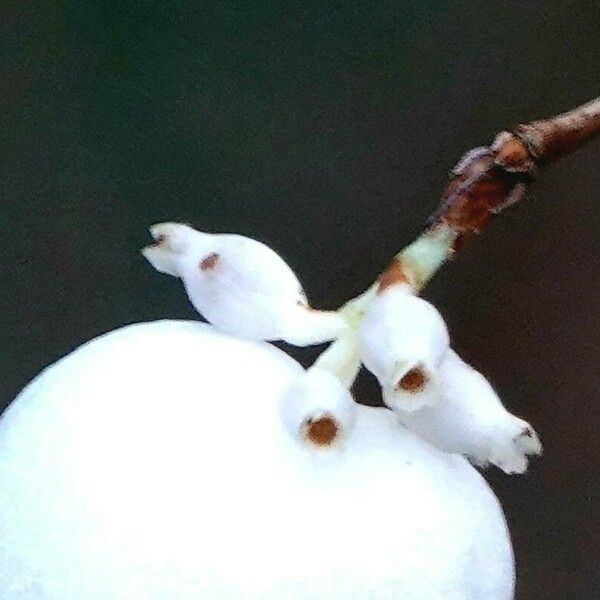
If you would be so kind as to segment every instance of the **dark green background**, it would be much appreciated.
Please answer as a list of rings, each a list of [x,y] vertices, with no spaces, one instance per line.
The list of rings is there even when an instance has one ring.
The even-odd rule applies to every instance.
[[[436,205],[448,171],[466,149],[489,141],[498,129],[569,108],[600,93],[600,8],[598,3],[556,1],[231,3],[146,1],[142,2],[5,2],[0,5],[0,257],[2,301],[0,312],[0,407],[42,367],[91,337],[123,324],[146,319],[196,317],[176,281],[152,272],[136,251],[148,241],[147,225],[168,219],[185,220],[207,230],[240,232],[263,240],[281,252],[300,274],[315,306],[333,307],[362,290],[400,247],[412,239]],[[600,143],[594,143],[552,168],[522,205],[507,213],[438,276],[425,293],[447,316],[458,350],[492,378],[509,408],[534,422],[547,451],[526,476],[509,478],[491,471],[489,478],[507,510],[517,554],[520,599],[598,599],[600,542],[599,503],[600,273]],[[378,403],[377,387],[364,375],[356,390],[362,402]],[[294,353],[307,361],[315,351]]]

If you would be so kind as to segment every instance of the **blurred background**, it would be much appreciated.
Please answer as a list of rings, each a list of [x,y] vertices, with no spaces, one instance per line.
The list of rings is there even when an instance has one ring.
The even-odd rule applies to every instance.
[[[210,2],[172,1],[36,2],[8,0],[0,8],[0,270],[0,409],[42,368],[88,339],[127,323],[164,318],[197,318],[176,279],[154,273],[137,251],[148,242],[147,225],[166,220],[184,220],[204,230],[241,233],[263,240],[282,254],[298,272],[315,306],[332,308],[363,290],[399,248],[413,239],[438,201],[447,173],[466,149],[489,142],[501,128],[568,109],[600,94],[600,4],[582,1],[472,2],[374,0],[370,2]],[[534,423],[545,445],[545,454],[524,477],[507,477],[492,470],[486,475],[505,507],[516,548],[519,599],[595,599],[600,597],[599,361],[600,357],[600,142],[595,142],[550,168],[524,202],[494,221],[487,232],[440,272],[424,293],[447,317],[457,349],[492,380],[509,408]],[[378,404],[380,395],[370,376],[363,373],[355,390],[360,402]],[[308,363],[319,349],[292,352]]]

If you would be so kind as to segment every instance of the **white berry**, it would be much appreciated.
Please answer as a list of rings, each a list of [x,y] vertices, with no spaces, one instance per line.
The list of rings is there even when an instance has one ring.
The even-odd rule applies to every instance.
[[[484,600],[509,600],[513,597],[514,565],[507,529],[499,504],[487,484],[462,457],[441,453],[402,428],[388,409],[356,406],[356,422],[341,451],[315,456],[293,440],[281,423],[280,397],[304,371],[295,361],[271,346],[227,337],[198,322],[156,322],[127,327],[91,342],[48,369],[22,392],[0,421],[0,599],[5,600],[389,600],[393,598]]]

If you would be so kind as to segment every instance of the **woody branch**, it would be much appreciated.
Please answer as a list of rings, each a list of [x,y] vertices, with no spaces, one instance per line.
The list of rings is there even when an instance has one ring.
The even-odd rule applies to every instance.
[[[452,171],[439,208],[430,219],[429,223],[422,236],[398,255],[379,278],[379,289],[383,289],[399,281],[409,283],[417,290],[421,288],[445,260],[459,250],[465,241],[485,228],[491,216],[522,199],[543,168],[576,149],[600,134],[600,97],[583,105],[555,117],[524,124],[498,134],[490,146],[476,148],[466,153]],[[422,254],[428,240],[434,251],[428,262]]]
[[[551,118],[535,121],[500,132],[489,146],[475,148],[466,153],[451,172],[438,209],[431,217],[423,233],[412,243],[398,253],[372,286],[360,296],[348,302],[341,310],[350,325],[351,332],[331,345],[317,360],[317,364],[338,372],[342,380],[351,383],[360,366],[355,347],[356,339],[353,335],[374,297],[393,285],[406,285],[417,294],[441,266],[458,252],[469,238],[481,232],[493,215],[523,199],[542,169],[588,142],[600,134],[600,97],[574,109]]]

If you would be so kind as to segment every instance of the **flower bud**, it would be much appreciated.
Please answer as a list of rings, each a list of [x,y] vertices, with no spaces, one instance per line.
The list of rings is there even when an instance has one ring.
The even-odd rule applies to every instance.
[[[528,461],[527,456],[541,454],[542,447],[537,434],[528,423],[508,412],[493,388],[484,376],[462,360],[454,351],[450,349],[437,372],[440,394],[438,403],[413,412],[397,411],[398,419],[409,429],[433,445],[447,452],[464,454],[475,464],[483,466],[492,463],[508,474],[522,473],[527,469]]]
[[[449,335],[444,321],[437,309],[428,302],[412,294],[408,286],[396,285],[386,290],[375,298],[361,325],[360,340],[363,363],[377,378],[382,388],[383,399],[389,407],[401,410],[411,411],[436,402],[439,394],[437,386],[436,370],[440,365],[449,346]]]
[[[282,397],[281,412],[285,427],[293,437],[311,449],[320,450],[339,448],[353,428],[356,416],[357,406],[351,394],[333,374],[323,369],[313,367],[301,375],[288,389]]]
[[[295,274],[280,256],[264,244],[243,236],[230,234],[211,234],[199,232],[186,225],[165,222],[149,229],[157,243],[144,249],[143,254],[158,271],[181,278],[189,298],[196,310],[220,331],[234,336],[252,340],[284,340],[297,345],[305,345],[329,341],[339,335],[346,327],[344,319],[335,312],[317,311],[308,306],[306,296]]]

